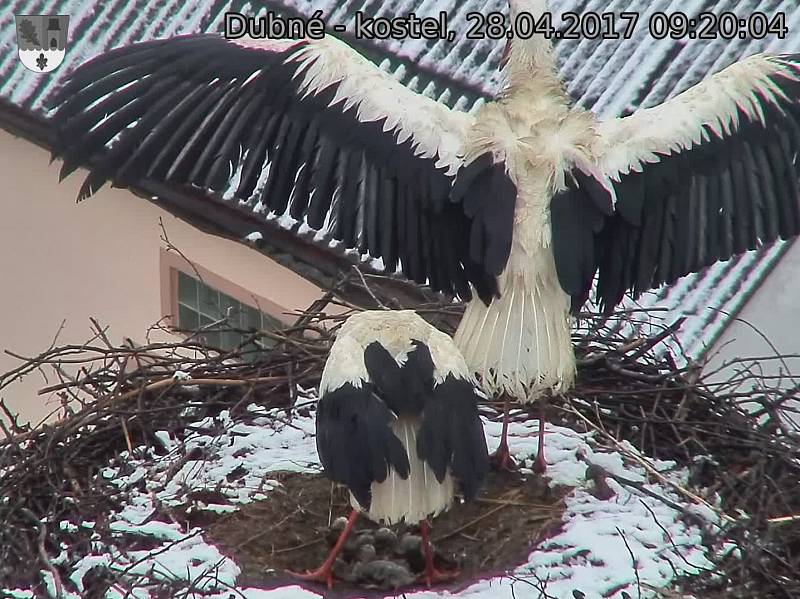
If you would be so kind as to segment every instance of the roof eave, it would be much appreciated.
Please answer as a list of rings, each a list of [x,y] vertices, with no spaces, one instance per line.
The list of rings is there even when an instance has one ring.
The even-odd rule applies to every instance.
[[[328,290],[339,284],[340,293],[349,301],[363,307],[376,307],[377,303],[373,294],[359,281],[341,284],[355,274],[354,265],[365,273],[378,274],[369,265],[312,241],[254,214],[250,209],[219,201],[199,189],[181,188],[148,179],[140,179],[128,188],[131,192],[157,205],[206,233],[236,241],[265,255],[322,288]],[[50,151],[53,146],[54,134],[46,118],[28,111],[0,98],[0,128]],[[442,298],[429,289],[396,277],[382,276],[374,285],[384,300],[393,300],[400,306],[411,307]],[[264,242],[256,245],[244,241],[244,237],[254,232],[261,233]]]

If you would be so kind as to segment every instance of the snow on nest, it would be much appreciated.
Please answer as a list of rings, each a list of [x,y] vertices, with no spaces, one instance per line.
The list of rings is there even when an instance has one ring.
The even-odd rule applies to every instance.
[[[106,596],[149,599],[156,580],[179,580],[191,582],[179,597],[270,599],[309,599],[320,595],[294,585],[268,591],[235,586],[240,567],[204,540],[202,528],[186,529],[177,523],[156,521],[157,507],[181,506],[190,510],[233,511],[239,505],[268,497],[269,491],[280,484],[270,476],[276,471],[319,472],[315,446],[313,416],[297,416],[289,421],[284,410],[269,411],[253,404],[246,411],[248,422],[234,421],[227,411],[187,427],[188,436],[180,442],[164,431],[157,436],[162,448],[140,447],[103,470],[103,476],[131,497],[125,506],[109,516],[110,528],[119,537],[147,539],[152,550],[126,550],[101,542],[97,533],[89,555],[69,556],[70,547],[63,547],[56,563],[74,563],[69,578],[82,591],[84,576],[94,568],[106,568],[116,573],[125,572],[125,588],[113,587]],[[611,474],[641,483],[650,491],[679,505],[682,499],[667,485],[651,483],[642,467],[629,463],[622,454],[599,450],[593,435],[549,425],[546,434],[548,473],[552,485],[575,487],[565,500],[561,532],[540,544],[511,576],[479,580],[457,595],[474,599],[501,599],[546,588],[546,597],[585,597],[650,597],[682,575],[696,574],[711,567],[701,541],[701,529],[683,522],[681,512],[650,496],[621,486],[609,477],[608,482],[617,496],[601,501],[591,494],[586,478],[587,462],[601,467]],[[526,468],[536,451],[536,425],[511,423],[510,448]],[[667,480],[684,484],[687,473],[670,462],[649,461]],[[191,493],[213,490],[222,494],[230,504],[207,504],[190,498]],[[498,446],[501,427],[497,422],[485,422],[490,449]],[[455,596],[448,591],[425,591],[405,594],[416,599]],[[42,570],[42,579],[53,598],[57,595],[51,573]],[[94,527],[94,522],[61,522],[61,528]],[[31,597],[29,590],[8,590],[11,597]],[[80,595],[64,592],[65,599],[78,599]],[[304,400],[313,396],[303,392]]]

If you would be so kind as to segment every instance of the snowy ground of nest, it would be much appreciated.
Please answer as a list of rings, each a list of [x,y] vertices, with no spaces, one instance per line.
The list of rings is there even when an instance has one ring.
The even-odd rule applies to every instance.
[[[301,599],[320,596],[296,585],[266,591],[237,585],[239,566],[204,540],[203,531],[157,520],[153,517],[173,505],[193,510],[232,511],[246,503],[267,498],[276,484],[270,474],[279,471],[314,472],[320,469],[316,456],[313,416],[288,419],[283,409],[271,413],[255,404],[248,408],[248,424],[232,421],[227,411],[189,427],[182,459],[179,443],[166,433],[159,434],[160,451],[141,447],[105,469],[102,474],[131,498],[123,510],[108,515],[107,525],[121,539],[141,538],[156,548],[138,551],[102,542],[97,534],[89,555],[75,555],[69,546],[52,560],[56,565],[72,564],[68,579],[81,591],[86,574],[98,567],[117,575],[125,573],[106,597],[149,599],[160,580],[186,583],[176,597]],[[619,485],[609,476],[608,483],[616,495],[609,500],[596,499],[586,478],[587,463],[598,465],[611,474],[644,484],[644,488],[674,504],[687,504],[669,482],[684,484],[687,473],[670,462],[649,461],[669,483],[652,483],[645,470],[619,453],[602,451],[591,434],[580,434],[566,428],[547,426],[547,476],[553,485],[575,487],[566,499],[561,532],[535,548],[526,563],[506,577],[478,580],[457,595],[474,599],[502,599],[516,596],[591,599],[599,596],[620,599],[654,596],[681,575],[693,575],[711,567],[701,540],[702,530],[685,522],[684,514],[650,495]],[[536,451],[536,424],[511,424],[510,447],[525,471]],[[208,505],[187,499],[187,494],[211,490],[223,493],[230,503]],[[501,428],[499,423],[486,422],[490,451],[498,445]],[[447,591],[420,591],[404,595],[418,599],[452,595]],[[52,574],[43,570],[40,575],[52,598],[58,596]],[[55,522],[62,528],[95,527],[95,522]],[[4,590],[10,597],[34,597],[33,592],[24,589]],[[693,510],[710,523],[715,518],[711,510]],[[64,591],[64,599],[78,599],[80,595]]]

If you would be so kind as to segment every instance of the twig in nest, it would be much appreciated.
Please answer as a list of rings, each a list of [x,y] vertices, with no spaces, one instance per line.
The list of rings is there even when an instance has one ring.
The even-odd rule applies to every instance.
[[[133,448],[130,435],[124,417],[120,417],[120,421],[122,429],[128,449],[129,455],[133,458]]]
[[[160,239],[165,243],[167,251],[173,251],[179,255],[192,269],[198,280],[204,283],[204,279],[193,262],[176,246],[169,240],[162,218],[159,216],[159,227],[161,231]]]
[[[124,400],[142,393],[155,391],[162,388],[172,386],[191,386],[195,385],[202,386],[242,386],[260,383],[274,382],[277,380],[284,380],[284,377],[260,377],[249,379],[177,379],[170,377],[170,378],[159,380],[139,388],[131,390],[119,396],[118,400]]]
[[[9,409],[3,398],[0,398],[0,408],[8,420],[12,431],[16,434],[26,432],[27,429],[25,427],[21,427],[18,422],[18,416]],[[10,437],[7,431],[6,434]]]
[[[789,516],[770,518],[766,520],[770,524],[785,524],[800,521],[800,515],[791,515],[793,516]]]
[[[508,494],[509,496],[509,500],[497,499],[499,505],[484,513],[458,528],[433,539],[434,543],[442,541],[457,535],[473,526],[483,520],[505,508],[514,506],[515,504],[513,498],[519,495],[519,490],[515,490]],[[549,515],[540,517],[544,520],[550,517]]]
[[[729,522],[735,522],[736,519],[719,510],[706,501],[706,500],[664,476],[646,460],[637,454],[632,452],[621,443],[614,437],[587,418],[573,407],[568,409],[586,423],[591,429],[596,431],[614,445],[616,451],[641,465],[647,472],[653,476],[663,484],[670,487],[688,499],[707,508]]]
[[[44,545],[47,535],[46,524],[37,517],[30,509],[24,507],[20,509],[29,519],[39,527],[37,547],[38,553],[40,558],[53,578],[56,591],[56,599],[62,599],[63,595],[63,585],[58,571],[48,555]]]
[[[483,498],[479,498],[475,500],[478,503],[497,505],[501,504],[505,506],[524,507],[536,508],[543,510],[559,511],[561,510],[554,505],[536,504],[537,503],[526,502],[508,501],[499,499]]]
[[[364,288],[370,296],[376,303],[380,308],[384,310],[388,310],[387,306],[378,298],[367,283],[365,278],[359,267],[357,265],[353,265],[353,269],[358,275],[361,281]]]
[[[499,551],[509,543],[511,539],[510,537],[506,537],[498,544],[488,552],[480,564],[480,568],[484,568],[489,560],[496,556]]]
[[[329,509],[327,523],[328,528],[330,528],[332,523],[332,516],[334,496],[335,484],[332,480],[330,488],[329,503]]]
[[[608,477],[614,480],[621,485],[629,487],[662,503],[668,507],[690,517],[696,517],[693,513],[683,506],[672,501],[667,498],[660,495],[649,489],[642,483],[625,478],[604,470],[604,474]]]
[[[669,337],[673,335],[678,331],[685,321],[687,317],[681,317],[672,324],[668,326],[660,333],[650,338],[634,353],[627,358],[632,361],[638,360],[657,345]]]
[[[278,549],[272,552],[273,555],[285,553],[302,549],[320,543],[325,539],[321,538],[318,538],[311,541],[306,542],[295,546]]]
[[[628,542],[626,537],[622,531],[619,527],[615,527],[618,533],[622,539],[631,558],[634,571],[636,579],[638,594],[639,599],[641,599],[642,595],[642,589],[641,582],[638,570],[638,566],[637,561],[633,552]]]
[[[668,530],[660,523],[655,513],[647,503],[640,499],[639,501],[651,516],[654,522],[666,537],[675,552],[686,565],[693,569],[700,570],[704,570],[711,573],[715,573],[715,570],[707,568],[706,567],[690,563],[683,554],[682,554]]]
[[[236,544],[233,549],[238,551],[245,546],[265,536],[281,526],[291,518],[304,510],[303,506],[298,506],[295,510],[287,515],[278,522],[266,529],[258,532],[250,536]]]
[[[505,508],[509,507],[510,503],[502,503],[500,504],[451,532],[441,535],[433,539],[433,543],[438,543],[461,533],[479,522],[500,511]]]

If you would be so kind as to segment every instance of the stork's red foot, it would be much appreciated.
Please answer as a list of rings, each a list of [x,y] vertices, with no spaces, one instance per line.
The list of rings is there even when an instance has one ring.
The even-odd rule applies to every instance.
[[[456,570],[443,572],[437,569],[434,565],[434,553],[430,541],[430,526],[426,519],[420,522],[420,528],[423,544],[422,544],[425,560],[425,572],[419,576],[424,579],[429,587],[435,584],[450,582],[457,578],[461,571]]]
[[[533,471],[541,475],[545,473],[547,469],[547,464],[545,460],[545,443],[545,432],[546,412],[544,400],[540,402],[539,427],[539,432],[537,456],[534,462],[533,467]]]
[[[517,470],[518,466],[514,459],[512,458],[507,444],[505,443],[501,443],[497,450],[489,456],[490,465],[494,470],[501,471],[512,472]]]
[[[545,474],[547,468],[547,464],[545,460],[543,452],[539,452],[539,453],[535,459],[532,468],[534,472],[541,475]]]
[[[330,591],[333,586],[333,567],[326,564],[322,564],[324,565],[313,571],[308,571],[305,573],[300,573],[289,571],[290,574],[298,579],[310,582],[325,583]]]
[[[312,582],[325,583],[330,590],[333,586],[333,570],[336,559],[342,550],[347,539],[358,518],[358,510],[352,509],[344,528],[340,534],[335,544],[327,558],[318,569],[304,573],[289,572],[294,576],[301,580]]]

